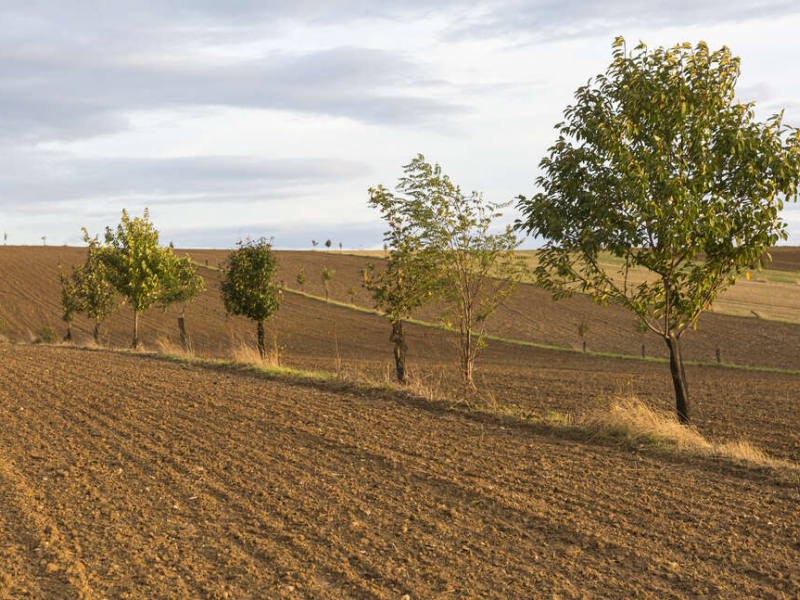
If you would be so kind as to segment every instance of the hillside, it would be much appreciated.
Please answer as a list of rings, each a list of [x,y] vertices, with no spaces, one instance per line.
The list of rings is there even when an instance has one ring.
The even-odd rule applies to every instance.
[[[647,357],[668,357],[665,343],[652,334],[642,335],[636,332],[632,315],[619,306],[599,307],[581,295],[554,303],[549,293],[532,285],[523,285],[507,306],[501,308],[489,323],[489,332],[496,336],[554,346],[579,349],[582,345],[576,329],[581,322],[588,323],[587,345],[591,351],[641,356],[643,343]],[[58,263],[73,264],[82,261],[85,250],[77,248],[0,247],[0,316],[7,324],[2,334],[11,339],[28,340],[45,324],[60,328]],[[714,363],[719,348],[723,362],[741,365],[800,370],[800,355],[792,350],[800,337],[800,325],[752,318],[740,318],[710,313],[701,317],[698,331],[689,333],[684,342],[684,359]],[[189,253],[199,264],[211,267],[199,270],[207,280],[208,292],[188,308],[187,319],[197,350],[208,355],[229,355],[231,347],[250,334],[244,319],[227,320],[219,296],[220,273],[214,268],[224,264],[226,251],[193,250]],[[320,274],[323,266],[336,271],[330,287],[332,299],[349,303],[348,289],[354,288],[356,306],[371,308],[373,304],[362,286],[361,270],[366,262],[374,259],[331,252],[286,252],[279,252],[280,278],[289,289],[297,289],[295,277],[302,267],[308,276],[305,291],[320,296],[324,295]],[[280,343],[286,345],[288,354],[314,354],[312,337],[329,336],[328,308],[313,301],[287,292],[275,325]],[[143,319],[144,336],[152,343],[159,338],[178,339],[173,324],[178,314],[173,310],[164,315],[152,310]],[[126,346],[129,310],[122,309],[108,322],[109,343]],[[430,308],[416,316],[427,321],[436,321],[436,311]],[[341,319],[363,321],[365,316],[337,312]],[[78,327],[86,336],[90,330],[89,323],[79,320]]]
[[[589,355],[491,341],[478,364],[477,380],[482,401],[524,413],[540,414],[549,411],[580,411],[600,405],[614,395],[633,393],[657,406],[672,406],[672,386],[667,364]],[[800,375],[691,366],[687,370],[695,422],[706,435],[721,439],[748,438],[777,456],[800,461],[797,400],[800,395]],[[283,349],[285,365],[313,369],[341,369],[350,377],[369,377],[375,380],[391,379],[391,347],[387,322],[378,316],[287,292],[281,310],[268,329]],[[554,304],[545,293],[527,285],[513,303],[492,325],[493,331],[507,337],[559,345],[578,345],[573,320],[583,313],[591,318],[590,348],[640,353],[640,337],[626,333],[632,317],[619,309],[598,307],[580,298]],[[30,341],[44,324],[59,326],[57,263],[82,260],[83,249],[0,247],[0,317],[6,321],[4,336],[20,342]],[[800,356],[796,351],[799,326],[708,314],[699,331],[688,335],[686,357],[712,361],[715,346],[722,346],[724,360],[747,365],[800,369]],[[210,290],[187,310],[187,323],[197,354],[229,358],[236,346],[254,341],[254,326],[242,318],[227,319],[218,294],[219,272],[203,268]],[[409,326],[410,365],[417,381],[433,395],[446,395],[457,385],[454,371],[455,353],[449,335],[439,329]],[[281,276],[288,285],[302,266],[308,275],[307,292],[322,293],[318,275],[323,265],[337,270],[332,286],[332,297],[346,300],[346,288],[358,285],[362,258],[331,253],[281,252]],[[176,313],[153,311],[144,317],[142,331],[146,346],[157,348],[157,339],[177,340]],[[123,307],[106,326],[105,343],[126,348],[130,342],[130,310]],[[221,251],[193,251],[195,259],[202,262],[224,259]],[[89,337],[90,325],[84,320],[77,322],[83,341]],[[368,306],[364,290],[357,287],[356,303]],[[647,341],[648,354],[661,347],[659,339]]]

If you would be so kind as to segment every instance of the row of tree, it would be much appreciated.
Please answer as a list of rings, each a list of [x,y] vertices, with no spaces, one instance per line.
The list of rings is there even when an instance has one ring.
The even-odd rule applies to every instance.
[[[518,208],[522,214],[514,229],[543,240],[534,281],[552,290],[556,299],[583,291],[599,304],[618,303],[633,311],[642,327],[660,336],[668,347],[678,418],[689,422],[689,397],[681,349],[682,335],[696,327],[699,316],[747,269],[769,262],[768,248],[788,237],[779,213],[785,200],[797,200],[800,174],[800,130],[783,122],[783,112],[762,123],[755,118],[754,103],[740,103],[735,94],[740,62],[726,47],[712,53],[704,42],[650,50],[642,43],[628,54],[623,37],[613,43],[613,60],[607,71],[576,91],[575,103],[564,110],[564,121],[556,125],[559,137],[540,164],[539,192],[531,197],[519,196]],[[398,378],[404,379],[405,345],[401,322],[432,296],[444,299],[459,339],[464,380],[471,382],[471,358],[480,347],[485,319],[512,290],[521,272],[514,261],[515,238],[510,228],[501,234],[487,234],[497,207],[482,205],[478,194],[464,196],[436,166],[430,167],[420,156],[408,166],[394,196],[381,187],[371,190],[371,204],[380,209],[389,226],[385,240],[389,252],[386,270],[368,272],[367,285],[392,323]],[[629,284],[628,273],[634,268],[647,270],[652,275],[640,284]],[[598,259],[605,252],[617,259],[618,274]]]
[[[643,43],[627,54],[623,38],[615,40],[611,67],[577,91],[575,104],[566,108],[563,122],[556,125],[559,137],[540,164],[539,192],[531,197],[519,196],[520,219],[511,227],[494,231],[502,206],[483,202],[480,192],[464,193],[440,169],[419,155],[407,166],[394,194],[381,186],[370,189],[370,205],[380,211],[388,226],[385,236],[387,259],[382,269],[370,264],[364,272],[364,285],[391,323],[397,378],[405,381],[407,343],[402,324],[422,305],[435,299],[444,308],[442,319],[457,335],[460,368],[466,388],[473,388],[473,362],[484,345],[486,320],[511,294],[526,272],[519,258],[517,231],[543,240],[534,280],[559,298],[583,291],[599,304],[618,303],[631,309],[644,327],[660,336],[668,345],[678,418],[689,421],[688,393],[680,342],[686,332],[696,327],[699,316],[747,269],[769,261],[768,249],[788,234],[779,213],[786,199],[797,200],[800,171],[800,130],[784,123],[782,113],[761,124],[755,117],[752,103],[739,103],[734,91],[739,75],[739,60],[725,47],[712,53],[704,43],[649,50]],[[65,278],[64,310],[83,310],[99,324],[110,309],[112,290],[130,303],[134,311],[134,346],[138,345],[138,315],[151,306],[188,302],[204,288],[189,259],[178,259],[161,247],[147,218],[130,220],[125,212],[117,231],[107,230],[104,245],[86,235],[89,251],[87,262]],[[260,352],[265,353],[263,324],[279,307],[280,288],[275,281],[278,263],[264,239],[244,242],[230,255],[222,293],[227,311],[256,320]],[[628,273],[633,268],[647,269],[653,276],[638,285],[629,284]],[[618,259],[619,274],[599,260],[602,251]]]
[[[185,308],[205,291],[205,281],[198,273],[190,257],[178,257],[171,246],[161,246],[158,232],[150,220],[148,210],[140,217],[132,217],[123,209],[121,221],[115,229],[107,228],[102,242],[84,229],[84,238],[88,246],[85,264],[74,266],[69,273],[63,270],[60,275],[63,318],[67,325],[66,341],[72,340],[71,326],[76,314],[83,313],[94,322],[94,340],[99,344],[101,323],[120,305],[118,298],[131,307],[133,314],[132,348],[136,349],[142,346],[139,328],[141,315],[155,306],[164,310],[173,305],[180,306],[178,321],[181,345],[187,351],[190,345],[185,322]],[[276,282],[277,262],[267,241],[262,240],[239,242],[238,249],[230,253],[221,292],[226,309],[231,314],[243,315],[256,321],[260,355],[265,356],[264,323],[279,308],[280,290]]]
[[[141,346],[139,331],[140,316],[155,305],[163,309],[176,304],[180,307],[179,326],[181,342],[185,349],[188,345],[184,314],[186,305],[205,291],[205,284],[189,257],[178,258],[171,247],[162,247],[159,242],[159,234],[149,219],[149,214],[146,209],[143,216],[133,218],[123,209],[121,221],[115,229],[107,228],[102,243],[97,236],[93,237],[84,229],[84,238],[88,246],[85,264],[73,267],[70,273],[61,271],[61,302],[64,320],[68,326],[66,340],[72,340],[71,324],[76,313],[83,313],[94,321],[94,340],[99,343],[100,325],[118,306],[117,297],[133,309],[133,349]]]

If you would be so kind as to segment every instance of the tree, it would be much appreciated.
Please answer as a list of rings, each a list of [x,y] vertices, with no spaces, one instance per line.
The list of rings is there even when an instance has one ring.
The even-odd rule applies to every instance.
[[[589,323],[585,320],[581,320],[581,321],[578,325],[577,330],[578,334],[582,341],[583,352],[586,353],[587,350],[586,337],[590,329]]]
[[[356,291],[355,287],[352,286],[348,288],[346,293],[350,296],[351,302],[351,304],[355,304],[355,299]]]
[[[406,359],[408,349],[403,327],[404,320],[409,318],[413,312],[432,297],[436,279],[435,253],[424,247],[421,228],[422,220],[417,212],[419,206],[413,199],[391,193],[380,185],[369,190],[369,205],[379,210],[388,227],[384,235],[384,249],[387,253],[385,266],[381,269],[370,263],[363,271],[364,287],[371,293],[377,309],[384,313],[391,325],[390,341],[395,345],[393,350],[397,380],[402,383],[406,383]],[[400,194],[406,191],[400,184],[397,189]]]
[[[319,243],[315,240],[312,240],[312,247],[315,248],[318,244]]]
[[[513,292],[524,274],[524,264],[515,252],[519,241],[509,225],[498,233],[490,233],[490,229],[501,216],[500,205],[484,202],[481,193],[475,191],[466,196],[437,165],[431,166],[421,154],[404,167],[405,174],[396,189],[404,195],[401,212],[418,238],[414,243],[425,250],[425,261],[430,257],[436,271],[435,292],[446,308],[441,319],[456,332],[460,371],[466,388],[474,390],[473,371],[476,358],[485,346],[485,330],[487,319]]]
[[[559,298],[577,291],[586,292],[598,303],[616,302],[627,307],[668,345],[678,419],[689,422],[689,399],[681,351],[681,337],[695,326],[700,315],[751,263],[763,263],[769,246],[788,236],[779,215],[784,196],[796,200],[800,153],[800,134],[777,115],[762,123],[755,119],[752,103],[738,103],[733,92],[739,76],[739,61],[726,47],[711,53],[705,43],[681,45],[649,51],[643,43],[627,55],[623,38],[617,38],[613,46],[613,61],[607,71],[577,90],[575,104],[566,108],[564,121],[555,126],[560,136],[539,165],[543,173],[536,181],[541,191],[530,198],[520,197],[518,206],[524,215],[517,226],[547,241],[539,256],[536,278]],[[644,283],[629,286],[626,274],[633,268],[645,269],[651,275]],[[600,252],[607,252],[621,261],[617,274],[599,263]]]
[[[296,280],[301,290],[302,291],[303,291],[304,285],[306,282],[306,275],[304,270],[305,269],[301,267],[301,268],[297,275]]]
[[[224,304],[228,313],[246,317],[257,322],[257,341],[259,353],[262,359],[267,355],[264,331],[264,322],[270,319],[280,306],[281,291],[275,280],[277,275],[278,261],[266,239],[262,238],[255,240],[239,241],[237,249],[229,253],[227,261],[228,265],[224,280],[221,285],[221,291]]]
[[[96,238],[88,240],[87,256],[84,264],[73,267],[69,282],[72,287],[75,300],[77,306],[75,310],[86,314],[87,317],[94,321],[93,338],[97,345],[100,341],[100,325],[110,313],[114,310],[115,290],[108,280],[108,274],[101,255],[101,249]],[[89,235],[85,231],[85,238]],[[67,277],[63,273],[61,278]],[[62,279],[62,290],[64,284]]]
[[[326,248],[329,250],[330,250],[331,246],[332,243],[330,239],[327,239],[325,243]]]
[[[139,316],[160,301],[173,255],[169,248],[164,248],[159,245],[159,234],[149,219],[149,211],[145,209],[143,216],[131,219],[126,210],[122,211],[121,221],[115,229],[107,228],[105,235],[105,244],[100,250],[100,256],[106,268],[108,281],[132,308],[134,315],[132,348],[139,348],[141,344],[139,334]],[[88,232],[84,235],[88,242]]]
[[[330,270],[326,267],[323,266],[321,274],[321,278],[325,293],[326,303],[329,299],[329,284],[332,280],[335,274],[335,270]]]
[[[190,343],[186,333],[185,320],[185,310],[189,303],[202,294],[206,290],[204,279],[196,273],[196,268],[188,256],[180,259],[170,252],[162,293],[158,302],[164,310],[172,304],[178,304],[180,311],[178,319],[181,347],[185,352],[190,350]]]
[[[75,314],[81,310],[81,305],[76,293],[75,285],[67,273],[62,269],[60,273],[61,294],[60,299],[62,310],[62,318],[67,325],[67,331],[63,341],[72,342],[72,336],[71,325],[74,320]]]

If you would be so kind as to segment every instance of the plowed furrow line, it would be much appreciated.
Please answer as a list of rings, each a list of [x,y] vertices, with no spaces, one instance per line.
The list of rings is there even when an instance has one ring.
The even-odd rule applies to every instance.
[[[130,446],[148,451],[148,453],[122,451],[128,461],[127,470],[133,472],[137,469],[131,465],[142,464],[158,465],[170,462],[168,449],[160,448],[158,444],[150,442],[143,433],[132,428],[126,423],[115,419],[113,414],[104,416],[95,411],[86,416],[72,418],[73,423],[80,421],[81,427],[87,431],[96,431],[105,435],[113,445],[114,436],[121,436],[127,441],[131,442]],[[168,489],[178,488],[184,498],[191,497],[196,494],[197,486],[193,487],[180,480],[189,474],[185,471],[180,472],[163,468],[156,468],[157,480],[167,484]],[[222,480],[217,488],[218,495],[224,496],[225,504],[212,507],[212,514],[216,509],[220,512],[229,511],[234,500],[228,488],[230,483]],[[304,552],[303,559],[307,562],[315,549],[304,543],[301,548]],[[253,508],[239,510],[242,515],[259,514]],[[286,551],[282,549],[272,553],[274,558],[283,558]],[[297,570],[302,563],[285,566],[288,571]],[[150,468],[148,473],[139,471],[143,479],[154,471]],[[260,518],[264,520],[270,516],[262,514]],[[291,538],[290,534],[282,537]],[[358,582],[354,581],[356,588]],[[287,513],[287,517],[292,513]]]
[[[4,457],[8,455],[5,446],[0,446],[0,497],[5,518],[16,522],[24,537],[28,539],[27,543],[36,543],[34,551],[39,553],[40,568],[37,574],[40,588],[46,596],[53,597],[53,589],[70,589],[73,597],[83,600],[90,600],[98,597],[89,585],[84,566],[76,557],[73,549],[52,518],[48,516],[28,483]],[[20,542],[27,542],[23,537]]]
[[[348,449],[345,453],[345,455],[349,455],[352,454],[352,450]],[[452,484],[454,482],[447,482]],[[427,483],[429,486],[429,482],[424,482]],[[357,450],[359,449],[354,449]]]

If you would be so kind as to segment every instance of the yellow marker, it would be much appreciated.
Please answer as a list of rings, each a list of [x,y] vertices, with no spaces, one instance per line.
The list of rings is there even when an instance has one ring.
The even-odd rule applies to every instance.
[[[746,279],[749,280],[751,279],[750,272],[746,272]]]

